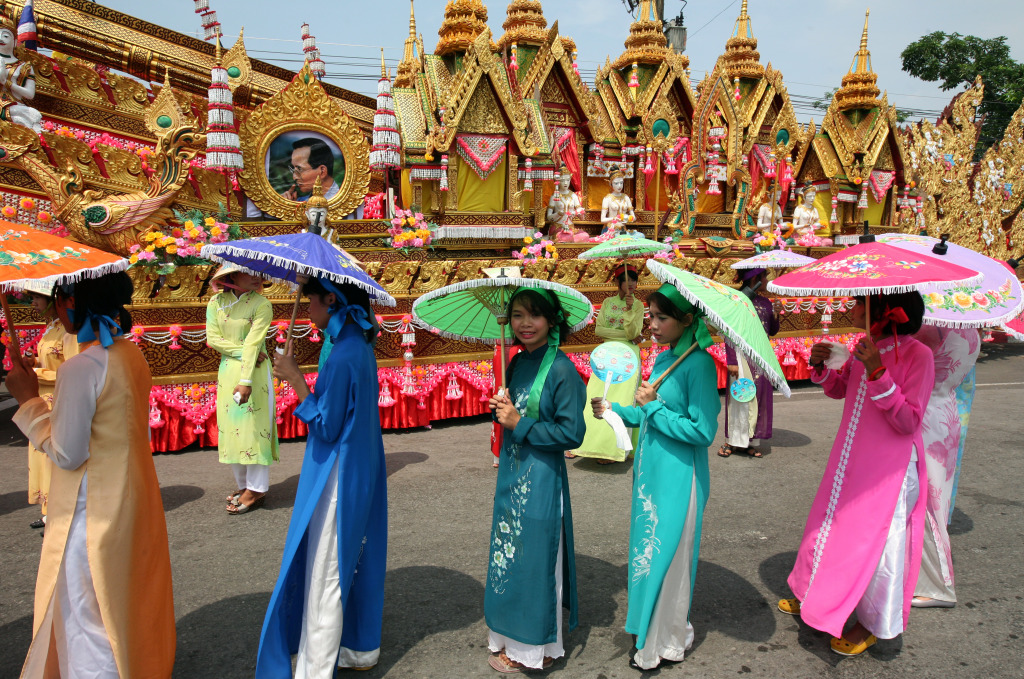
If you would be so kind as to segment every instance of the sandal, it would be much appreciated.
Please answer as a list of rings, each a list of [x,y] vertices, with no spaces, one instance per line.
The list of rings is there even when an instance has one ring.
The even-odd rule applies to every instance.
[[[247,505],[240,503],[240,502],[229,504],[226,509],[229,514],[236,515],[244,514],[252,510],[257,509],[263,506],[265,500],[266,494],[264,494],[254,500],[254,501]]]
[[[869,634],[865,639],[858,643],[851,642],[844,637],[836,638],[832,638],[830,645],[832,651],[840,655],[850,657],[858,656],[862,654],[877,642],[875,635]]]
[[[613,460],[603,459],[598,459],[597,458],[596,463],[600,465],[609,465],[614,464],[618,461]]]
[[[723,444],[720,448],[717,454],[721,457],[725,458],[731,456],[734,452],[733,448],[728,444]]]
[[[801,605],[799,600],[795,598],[791,598],[789,599],[781,599],[778,603],[777,607],[779,611],[789,615],[799,616],[801,611]]]
[[[524,671],[536,670],[538,668],[533,668],[527,667],[521,663],[509,659],[505,652],[503,651],[489,655],[488,663],[493,669],[500,673],[520,673]],[[554,661],[553,657],[544,657],[541,669],[547,669],[551,667]]]
[[[226,498],[227,502],[232,504],[236,504],[239,497],[244,493],[245,489],[244,488],[235,491]]]
[[[748,447],[746,450],[746,454],[751,457],[756,458],[763,458],[763,454],[759,449],[752,447]]]
[[[578,456],[576,454],[570,451],[566,452],[565,451],[564,457],[567,459],[574,459]]]

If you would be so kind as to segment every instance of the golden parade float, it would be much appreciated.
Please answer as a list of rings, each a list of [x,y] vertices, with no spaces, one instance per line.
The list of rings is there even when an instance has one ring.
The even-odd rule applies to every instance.
[[[544,16],[541,1],[515,0],[507,6],[500,36],[488,28],[488,10],[480,0],[449,0],[435,48],[428,54],[412,8],[402,59],[393,76],[383,66],[376,100],[320,82],[324,66],[305,25],[306,64],[296,74],[249,57],[241,33],[228,49],[208,0],[194,0],[208,40],[199,40],[83,0],[37,0],[34,7],[37,38],[49,57],[20,45],[3,56],[10,80],[24,84],[6,89],[0,128],[0,212],[8,223],[51,231],[132,259],[135,290],[130,336],[144,351],[154,375],[150,420],[154,452],[216,443],[215,383],[219,355],[205,345],[205,315],[214,265],[197,257],[201,245],[243,236],[269,236],[314,228],[353,256],[400,304],[382,313],[377,347],[380,415],[384,428],[427,426],[436,420],[484,413],[494,379],[491,347],[434,336],[414,323],[410,307],[419,296],[446,285],[485,276],[487,267],[519,267],[524,275],[574,286],[597,305],[614,292],[613,260],[579,258],[597,242],[626,229],[673,245],[664,262],[734,286],[733,262],[780,244],[814,257],[834,251],[832,240],[857,234],[866,220],[872,229],[953,234],[954,241],[1004,260],[1021,252],[1022,113],[979,165],[972,162],[981,83],[957,97],[940,122],[900,129],[870,67],[866,25],[853,64],[821,125],[799,125],[781,73],[761,61],[746,0],[713,70],[694,84],[687,56],[669,48],[652,1],[645,0],[624,34],[624,52],[606,59],[592,85],[580,79],[575,42]],[[806,354],[815,337],[854,333],[844,298],[776,298],[783,329],[773,342],[788,379],[807,377]],[[284,340],[294,294],[286,284],[266,285],[277,319],[266,342],[271,350]],[[300,308],[295,347],[313,382],[320,345],[319,331]],[[276,386],[280,436],[303,436],[305,427],[290,415],[296,400],[287,385]],[[587,327],[564,347],[583,373],[589,372],[587,354],[601,340]],[[14,305],[10,320],[27,346],[43,328],[26,305]],[[22,3],[6,3],[4,28],[16,36]],[[657,286],[639,258],[641,291]],[[725,382],[721,345],[712,348]]]

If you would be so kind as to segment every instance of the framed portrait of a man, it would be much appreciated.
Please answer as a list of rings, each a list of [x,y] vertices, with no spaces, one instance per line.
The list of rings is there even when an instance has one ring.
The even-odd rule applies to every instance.
[[[369,184],[369,145],[363,132],[327,94],[305,66],[282,91],[256,108],[238,127],[245,167],[239,174],[239,181],[248,198],[263,212],[284,219],[296,219],[301,215],[318,179],[328,206],[329,220],[338,220],[353,212],[363,200]]]

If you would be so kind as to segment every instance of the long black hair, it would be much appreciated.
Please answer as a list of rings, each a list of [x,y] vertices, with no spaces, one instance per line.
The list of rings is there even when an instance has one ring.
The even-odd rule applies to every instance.
[[[348,283],[336,283],[332,281],[331,284],[344,295],[349,305],[355,305],[364,308],[372,328],[363,331],[368,343],[375,345],[380,331],[375,314],[371,306],[368,293],[361,287]],[[313,277],[303,286],[303,293],[307,296],[316,295],[322,303],[326,303],[324,299],[335,291],[327,289],[319,279]],[[332,314],[338,311],[343,304],[336,294],[336,301],[331,307]]]
[[[908,317],[908,322],[896,324],[895,335],[910,335],[916,333],[921,328],[925,307],[921,294],[915,291],[910,292],[871,296],[869,325],[872,325],[882,319],[886,309],[902,308]],[[862,296],[855,297],[856,302],[863,304],[866,298]],[[889,331],[888,326],[884,330]]]
[[[134,287],[131,277],[125,271],[107,274],[97,278],[85,278],[73,284],[59,285],[55,290],[55,296],[65,299],[73,297],[75,305],[75,317],[72,329],[76,332],[82,328],[89,313],[102,316],[108,316],[117,321],[123,332],[128,333],[131,329],[133,322],[130,314],[124,307],[131,304]]]
[[[557,296],[553,294],[548,295],[530,288],[524,288],[519,290],[513,295],[508,304],[507,313],[510,319],[514,304],[519,303],[531,314],[537,316],[543,316],[549,324],[551,330],[557,329],[559,333],[559,342],[564,343],[570,333],[570,329],[566,316]],[[522,344],[517,338],[513,338],[513,344]]]

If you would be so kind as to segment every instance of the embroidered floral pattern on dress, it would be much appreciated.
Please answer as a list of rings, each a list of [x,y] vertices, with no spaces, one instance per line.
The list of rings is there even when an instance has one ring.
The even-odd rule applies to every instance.
[[[843,483],[852,446],[857,430],[862,409],[865,401],[867,382],[867,373],[863,372],[855,399],[850,421],[843,443],[834,477],[830,496],[824,519],[816,537],[813,551],[812,566],[806,590],[801,600],[805,599],[814,581],[826,544],[830,532]],[[878,350],[881,355],[893,349],[895,344]]]
[[[493,537],[488,572],[488,582],[495,594],[503,594],[508,580],[508,574],[516,559],[523,555],[523,545],[520,538],[522,531],[522,518],[525,514],[532,487],[531,475],[532,465],[515,476],[511,486],[511,503],[498,522]],[[529,393],[528,389],[520,389],[515,392],[514,406],[521,417],[525,414]],[[508,457],[513,473],[518,472],[521,464],[519,457],[520,445],[512,442],[508,448]]]

